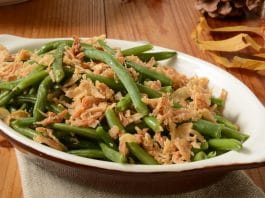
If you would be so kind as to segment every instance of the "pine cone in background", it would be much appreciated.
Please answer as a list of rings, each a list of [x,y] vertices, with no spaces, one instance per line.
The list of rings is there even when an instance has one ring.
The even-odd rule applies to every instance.
[[[264,0],[196,0],[195,6],[197,10],[204,14],[207,14],[211,17],[216,18],[216,17],[220,18],[238,16],[243,16],[247,13],[258,15],[260,12],[263,6]]]

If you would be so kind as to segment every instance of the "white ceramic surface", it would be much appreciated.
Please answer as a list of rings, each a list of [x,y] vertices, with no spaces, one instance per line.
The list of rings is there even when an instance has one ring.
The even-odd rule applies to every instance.
[[[265,108],[252,92],[241,82],[233,76],[225,71],[207,62],[180,52],[178,52],[178,57],[164,62],[165,64],[169,64],[176,67],[175,68],[179,71],[189,76],[194,76],[207,77],[210,81],[210,86],[213,90],[214,94],[218,95],[223,87],[228,93],[228,97],[224,112],[225,116],[236,122],[242,128],[240,129],[250,135],[250,138],[243,144],[243,148],[240,152],[232,151],[214,158],[201,161],[172,165],[161,165],[157,166],[153,165],[123,165],[115,163],[83,158],[58,151],[35,142],[21,135],[0,121],[0,128],[5,134],[19,142],[40,152],[50,156],[68,161],[72,163],[106,169],[128,172],[140,172],[144,173],[159,172],[179,172],[187,170],[199,169],[209,167],[237,164],[245,164],[265,162],[265,131]],[[13,53],[22,48],[34,49],[49,41],[57,39],[30,39],[7,35],[0,35],[0,44],[4,45]],[[108,39],[108,45],[118,47],[127,48],[139,45],[142,42],[136,42]],[[170,50],[162,47],[155,47],[153,51]]]

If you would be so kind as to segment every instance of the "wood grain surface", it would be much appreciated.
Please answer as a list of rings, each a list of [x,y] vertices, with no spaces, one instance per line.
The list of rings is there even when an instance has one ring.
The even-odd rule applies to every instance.
[[[142,40],[151,42],[158,45],[178,50],[203,59],[212,62],[209,56],[196,48],[189,37],[191,33],[198,21],[200,15],[194,8],[194,0],[179,1],[173,0],[130,0],[128,1],[116,0],[32,0],[25,3],[10,6],[0,7],[0,34],[12,34],[27,37],[63,37],[75,35],[86,37],[103,34],[110,38],[130,40]],[[18,168],[14,151],[5,139],[0,136],[0,197],[23,197]],[[231,69],[230,72],[242,81],[253,91],[263,104],[265,104],[265,77],[250,71],[235,69]],[[261,168],[246,171],[255,183],[265,191],[265,168]],[[210,25],[217,27],[225,25],[246,24],[259,25],[259,20],[243,20],[231,21],[210,20]],[[221,38],[219,35],[215,38]]]

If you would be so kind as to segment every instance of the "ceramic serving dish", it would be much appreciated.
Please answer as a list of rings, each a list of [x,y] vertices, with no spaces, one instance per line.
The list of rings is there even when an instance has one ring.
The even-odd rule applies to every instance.
[[[176,70],[189,76],[195,75],[208,78],[214,94],[218,95],[223,87],[228,93],[228,97],[224,112],[224,115],[239,125],[244,132],[250,135],[249,139],[243,143],[243,148],[240,152],[232,151],[216,157],[202,161],[185,163],[172,165],[125,165],[80,157],[61,152],[35,142],[21,135],[0,121],[0,128],[3,134],[15,147],[23,152],[28,159],[46,169],[62,176],[66,176],[71,178],[75,178],[78,182],[83,181],[93,186],[117,190],[121,189],[126,191],[132,189],[132,186],[137,187],[140,192],[150,191],[154,192],[161,191],[168,192],[178,190],[185,190],[205,184],[209,181],[213,181],[219,175],[223,175],[224,172],[233,170],[251,168],[265,165],[265,135],[264,131],[265,127],[265,108],[252,92],[240,81],[230,74],[214,65],[199,59],[180,52],[178,52],[178,57],[164,62],[166,64],[172,65]],[[13,53],[22,48],[33,49],[37,48],[45,43],[57,39],[32,39],[24,38],[8,35],[0,35],[0,44],[4,45]],[[121,40],[107,39],[110,46],[120,47],[124,49],[139,45],[142,43]],[[153,51],[170,50],[160,47],[155,47]]]

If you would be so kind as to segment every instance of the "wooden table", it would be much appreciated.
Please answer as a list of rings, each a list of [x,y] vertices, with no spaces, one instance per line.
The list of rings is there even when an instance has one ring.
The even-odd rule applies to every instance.
[[[112,0],[32,0],[28,2],[12,6],[0,7],[0,34],[12,34],[27,37],[68,37],[74,35],[86,37],[103,34],[110,38],[124,39],[129,40],[146,40],[158,45],[178,50],[211,62],[211,59],[204,53],[198,50],[191,40],[190,35],[195,26],[198,21],[199,14],[193,7],[194,0],[179,1],[173,0],[134,0],[128,1]],[[4,138],[0,137],[0,197],[22,197],[22,192],[19,173],[13,147],[12,149]],[[235,69],[229,71],[234,75],[245,83],[256,95],[265,105],[265,77],[260,76],[253,72]],[[256,184],[265,190],[265,168],[261,168],[246,171]],[[223,24],[250,23],[257,26],[257,21],[250,20],[250,21],[233,22],[229,21],[224,22],[214,21],[210,24],[217,26]]]

